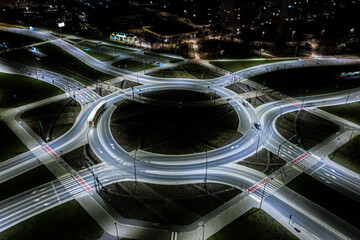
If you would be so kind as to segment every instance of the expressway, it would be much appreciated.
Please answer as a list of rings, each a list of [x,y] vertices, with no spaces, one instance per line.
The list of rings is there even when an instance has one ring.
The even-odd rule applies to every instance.
[[[243,190],[242,198],[253,197],[257,202],[264,197],[264,208],[283,217],[296,212],[296,221],[311,235],[326,239],[353,239],[360,235],[359,231],[335,216],[295,193],[288,194],[289,190],[280,183],[254,170],[233,164],[255,153],[256,150],[264,147],[276,154],[279,146],[285,140],[275,129],[276,118],[283,114],[301,109],[309,103],[312,107],[342,104],[346,101],[355,101],[355,95],[360,93],[359,89],[353,89],[350,99],[347,99],[349,91],[309,97],[301,101],[277,94],[283,100],[262,105],[255,109],[250,105],[245,107],[241,98],[223,87],[237,81],[243,81],[249,77],[271,71],[276,71],[280,69],[321,65],[333,65],[359,63],[357,59],[326,59],[322,61],[303,60],[269,64],[257,66],[218,78],[205,81],[182,79],[158,79],[148,76],[139,76],[139,82],[146,85],[134,87],[134,95],[150,91],[182,89],[203,92],[214,92],[222,98],[229,99],[228,103],[234,108],[240,120],[238,130],[244,136],[227,146],[208,152],[208,181],[231,185]],[[82,106],[82,110],[73,127],[61,137],[48,143],[38,142],[40,147],[0,164],[0,171],[7,173],[0,176],[0,183],[35,166],[38,157],[43,163],[54,159],[65,166],[67,174],[54,181],[4,201],[0,202],[1,209],[0,218],[7,221],[1,221],[0,230],[6,229],[20,221],[87,192],[94,196],[93,175],[85,169],[78,174],[89,186],[91,190],[87,190],[73,179],[75,174],[59,157],[61,152],[66,153],[88,141],[96,155],[105,162],[94,168],[101,182],[105,185],[116,181],[133,180],[134,172],[133,163],[134,157],[122,149],[112,137],[109,126],[111,115],[115,108],[113,104],[133,96],[132,88],[101,98],[88,88],[69,78],[39,68],[34,75],[33,68],[2,60],[1,71],[31,76],[55,85],[74,97]],[[173,156],[138,152],[136,165],[138,180],[155,183],[177,184],[203,181],[205,174],[205,162],[203,153]],[[311,151],[306,151],[288,143],[283,145],[282,158],[288,162],[287,168],[296,166],[323,182],[332,181],[330,186],[343,193],[359,200],[359,181],[345,173],[334,169],[321,162]],[[114,67],[109,67],[66,42],[42,31],[34,31],[13,28],[8,30],[37,37],[45,38],[97,70],[118,77],[130,76],[134,74]],[[107,107],[95,128],[88,128],[88,117],[100,101],[107,101]],[[254,128],[253,122],[260,122],[263,127],[261,131]],[[188,226],[187,231],[191,231],[200,226]],[[142,226],[151,227],[146,223],[141,223]],[[119,224],[127,220],[121,219]],[[25,203],[27,207],[21,208]]]

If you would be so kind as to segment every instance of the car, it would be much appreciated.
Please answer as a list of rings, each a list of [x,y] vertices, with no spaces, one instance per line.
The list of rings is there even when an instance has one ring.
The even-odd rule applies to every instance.
[[[248,107],[248,103],[246,102],[242,102],[242,104],[246,107]]]
[[[261,130],[262,129],[261,124],[256,122],[255,124],[254,122],[254,125],[257,130]]]

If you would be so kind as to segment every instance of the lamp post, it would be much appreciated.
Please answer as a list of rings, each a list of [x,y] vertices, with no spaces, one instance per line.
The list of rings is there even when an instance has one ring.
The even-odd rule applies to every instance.
[[[350,89],[347,97],[345,105],[346,104],[347,104],[348,101],[351,93],[352,89]]]
[[[135,150],[134,159],[134,173],[135,181],[135,185],[137,185],[137,181],[136,168],[136,154],[138,149]]]
[[[116,230],[117,240],[119,240],[118,231],[116,222],[115,221],[115,226]]]

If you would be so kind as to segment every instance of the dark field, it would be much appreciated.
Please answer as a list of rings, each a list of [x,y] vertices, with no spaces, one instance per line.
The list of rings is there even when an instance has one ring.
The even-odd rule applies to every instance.
[[[288,113],[277,119],[276,123],[276,127],[280,134],[286,139],[288,139],[296,134],[297,136],[292,138],[291,142],[298,145],[303,149],[308,150],[324,140],[328,137],[335,133],[339,130],[339,126],[327,120],[314,115],[306,111],[295,111],[297,112]]]
[[[360,211],[360,203],[340,193],[328,186],[322,183],[308,175],[303,173],[286,185],[288,187],[322,207],[349,223],[358,229],[360,229],[360,220],[358,214]]]
[[[59,137],[65,133],[71,128],[77,117],[81,109],[80,105],[72,98],[68,98],[63,100],[56,102],[24,112],[21,117],[28,126],[44,140],[47,142],[55,139]]]
[[[251,80],[261,84],[265,82],[265,86],[277,90],[290,96],[303,96],[321,94],[344,90],[354,88],[360,86],[360,81],[342,79],[339,75],[343,72],[359,71],[360,67],[359,65],[347,65],[345,66],[315,67],[311,67],[296,69],[297,68],[277,71],[264,74],[257,76],[251,77]]]
[[[137,219],[142,220],[161,223],[185,225],[190,224],[234,197],[241,193],[241,191],[233,187],[220,184],[208,183],[206,189],[204,184],[165,185],[161,185],[138,182],[137,185],[133,182],[120,182],[106,186],[108,193],[100,192],[101,196],[125,218]]]
[[[111,128],[113,135],[118,143],[127,151],[132,151],[136,149],[141,149],[155,153],[174,154],[181,154],[198,152],[202,152],[220,147],[228,144],[241,137],[241,133],[237,132],[238,122],[238,118],[232,107],[228,105],[217,106],[213,106],[213,101],[209,101],[209,106],[203,107],[197,107],[193,104],[186,104],[186,102],[208,100],[213,99],[213,95],[184,91],[172,91],[166,92],[161,92],[150,93],[146,96],[159,101],[152,101],[151,104],[143,104],[127,100],[119,105],[113,114],[111,124]],[[169,104],[165,99],[169,100],[173,105]],[[146,99],[140,97],[141,101]]]

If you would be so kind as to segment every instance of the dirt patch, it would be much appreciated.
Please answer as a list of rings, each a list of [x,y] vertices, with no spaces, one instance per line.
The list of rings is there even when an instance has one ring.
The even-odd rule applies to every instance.
[[[120,213],[123,217],[128,218],[154,222],[169,224],[185,225],[190,224],[234,197],[242,192],[238,189],[233,187],[220,184],[208,183],[205,189],[205,184],[168,185],[151,184],[139,182],[136,185],[135,182],[121,182],[105,186],[107,193],[101,191],[100,194],[104,200]]]
[[[310,113],[306,111],[297,111],[290,113],[286,114],[277,119],[276,124],[276,128],[279,132],[285,139],[290,139],[292,136],[291,142],[306,150],[308,150],[315,146],[333,134],[339,131],[339,126],[334,123]],[[295,135],[296,133],[296,137],[292,137]]]
[[[277,158],[277,156],[271,152],[265,149],[261,149],[263,150],[258,151],[257,156],[255,154],[237,163],[237,164],[245,166],[262,172],[268,175],[269,175],[280,168],[287,163],[286,162],[286,161],[280,158]]]
[[[243,135],[237,131],[238,125],[238,118],[233,108],[229,105],[214,106],[213,101],[209,101],[209,106],[201,106],[197,107],[193,105],[185,104],[186,101],[201,101],[213,99],[213,94],[196,93],[187,91],[164,91],[159,93],[154,92],[145,95],[152,98],[151,102],[147,103],[139,103],[128,100],[122,101],[113,114],[111,122],[111,131],[116,141],[127,151],[131,151],[140,149],[156,153],[171,154],[182,154],[200,152],[221,147],[230,143],[238,139]],[[170,99],[175,105],[168,103],[166,100]],[[142,99],[146,102],[146,98]]]
[[[87,143],[86,145],[82,146],[71,151],[63,155],[62,156],[62,157],[71,167],[77,171],[87,168],[89,165],[92,166],[102,162],[94,153]]]
[[[61,136],[69,130],[72,126],[81,110],[81,106],[72,98],[68,98],[66,99],[24,112],[21,116],[22,120],[36,133],[46,142],[51,141]]]

